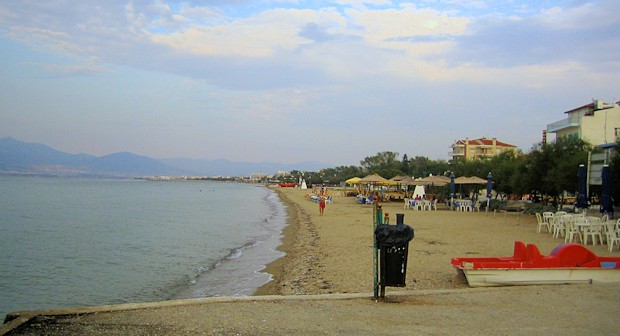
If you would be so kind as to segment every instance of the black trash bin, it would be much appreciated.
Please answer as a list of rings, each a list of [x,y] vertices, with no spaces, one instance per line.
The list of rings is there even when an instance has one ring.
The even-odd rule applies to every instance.
[[[408,248],[409,242],[414,236],[414,232],[413,228],[403,223],[404,214],[397,214],[397,225],[380,224],[375,229],[375,240],[380,250],[380,285],[385,286],[404,287],[405,283],[407,262]]]

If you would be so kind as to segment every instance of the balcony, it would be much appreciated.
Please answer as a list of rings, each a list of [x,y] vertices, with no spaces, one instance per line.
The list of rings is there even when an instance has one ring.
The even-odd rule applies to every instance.
[[[547,132],[550,133],[554,133],[560,130],[572,127],[578,127],[580,124],[580,120],[578,116],[573,116],[547,125]]]

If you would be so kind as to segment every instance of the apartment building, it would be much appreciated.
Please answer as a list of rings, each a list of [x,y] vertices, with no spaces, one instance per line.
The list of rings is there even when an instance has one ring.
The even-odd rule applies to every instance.
[[[573,137],[584,140],[598,147],[594,152],[590,153],[587,165],[588,185],[588,190],[590,185],[601,185],[601,173],[603,166],[609,163],[611,157],[616,150],[616,142],[620,135],[620,102],[610,103],[606,103],[602,100],[593,100],[593,102],[573,109],[565,112],[566,118],[547,125],[547,133],[555,133],[556,138],[569,137]]]
[[[608,104],[600,100],[594,100],[592,103],[581,106],[565,112],[566,118],[547,125],[547,133],[555,133],[556,138],[567,137],[575,137],[586,141],[596,146],[605,145],[615,143],[617,138],[620,137],[620,102]]]
[[[464,160],[487,159],[508,151],[516,151],[517,147],[513,145],[500,141],[495,138],[486,138],[485,137],[478,139],[467,139],[457,141],[451,146],[452,150],[450,154],[453,160]]]

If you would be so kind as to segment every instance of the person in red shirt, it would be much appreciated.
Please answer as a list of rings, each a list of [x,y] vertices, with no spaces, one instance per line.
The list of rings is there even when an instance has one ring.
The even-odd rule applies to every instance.
[[[323,196],[320,197],[319,206],[320,213],[321,217],[323,215],[326,204],[325,197]]]

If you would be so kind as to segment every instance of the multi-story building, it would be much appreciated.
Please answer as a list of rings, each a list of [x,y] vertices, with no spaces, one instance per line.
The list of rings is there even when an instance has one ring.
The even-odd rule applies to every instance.
[[[573,137],[584,140],[596,146],[615,143],[617,138],[620,137],[620,102],[610,104],[606,104],[601,100],[594,100],[593,103],[587,104],[565,112],[566,118],[547,125],[547,133],[556,133],[556,138],[567,137]]]
[[[594,100],[593,102],[565,112],[566,118],[547,125],[546,133],[555,133],[556,138],[569,137],[573,137],[584,140],[598,147],[589,157],[587,169],[588,179],[588,185],[601,185],[601,171],[603,166],[609,163],[610,157],[614,153],[616,141],[620,136],[620,102],[607,104],[600,100]]]
[[[458,140],[451,146],[452,150],[450,154],[453,160],[456,159],[464,160],[485,159],[495,156],[508,151],[516,151],[517,147],[513,145],[499,141],[495,138],[484,138],[470,140],[467,138],[463,140]]]

